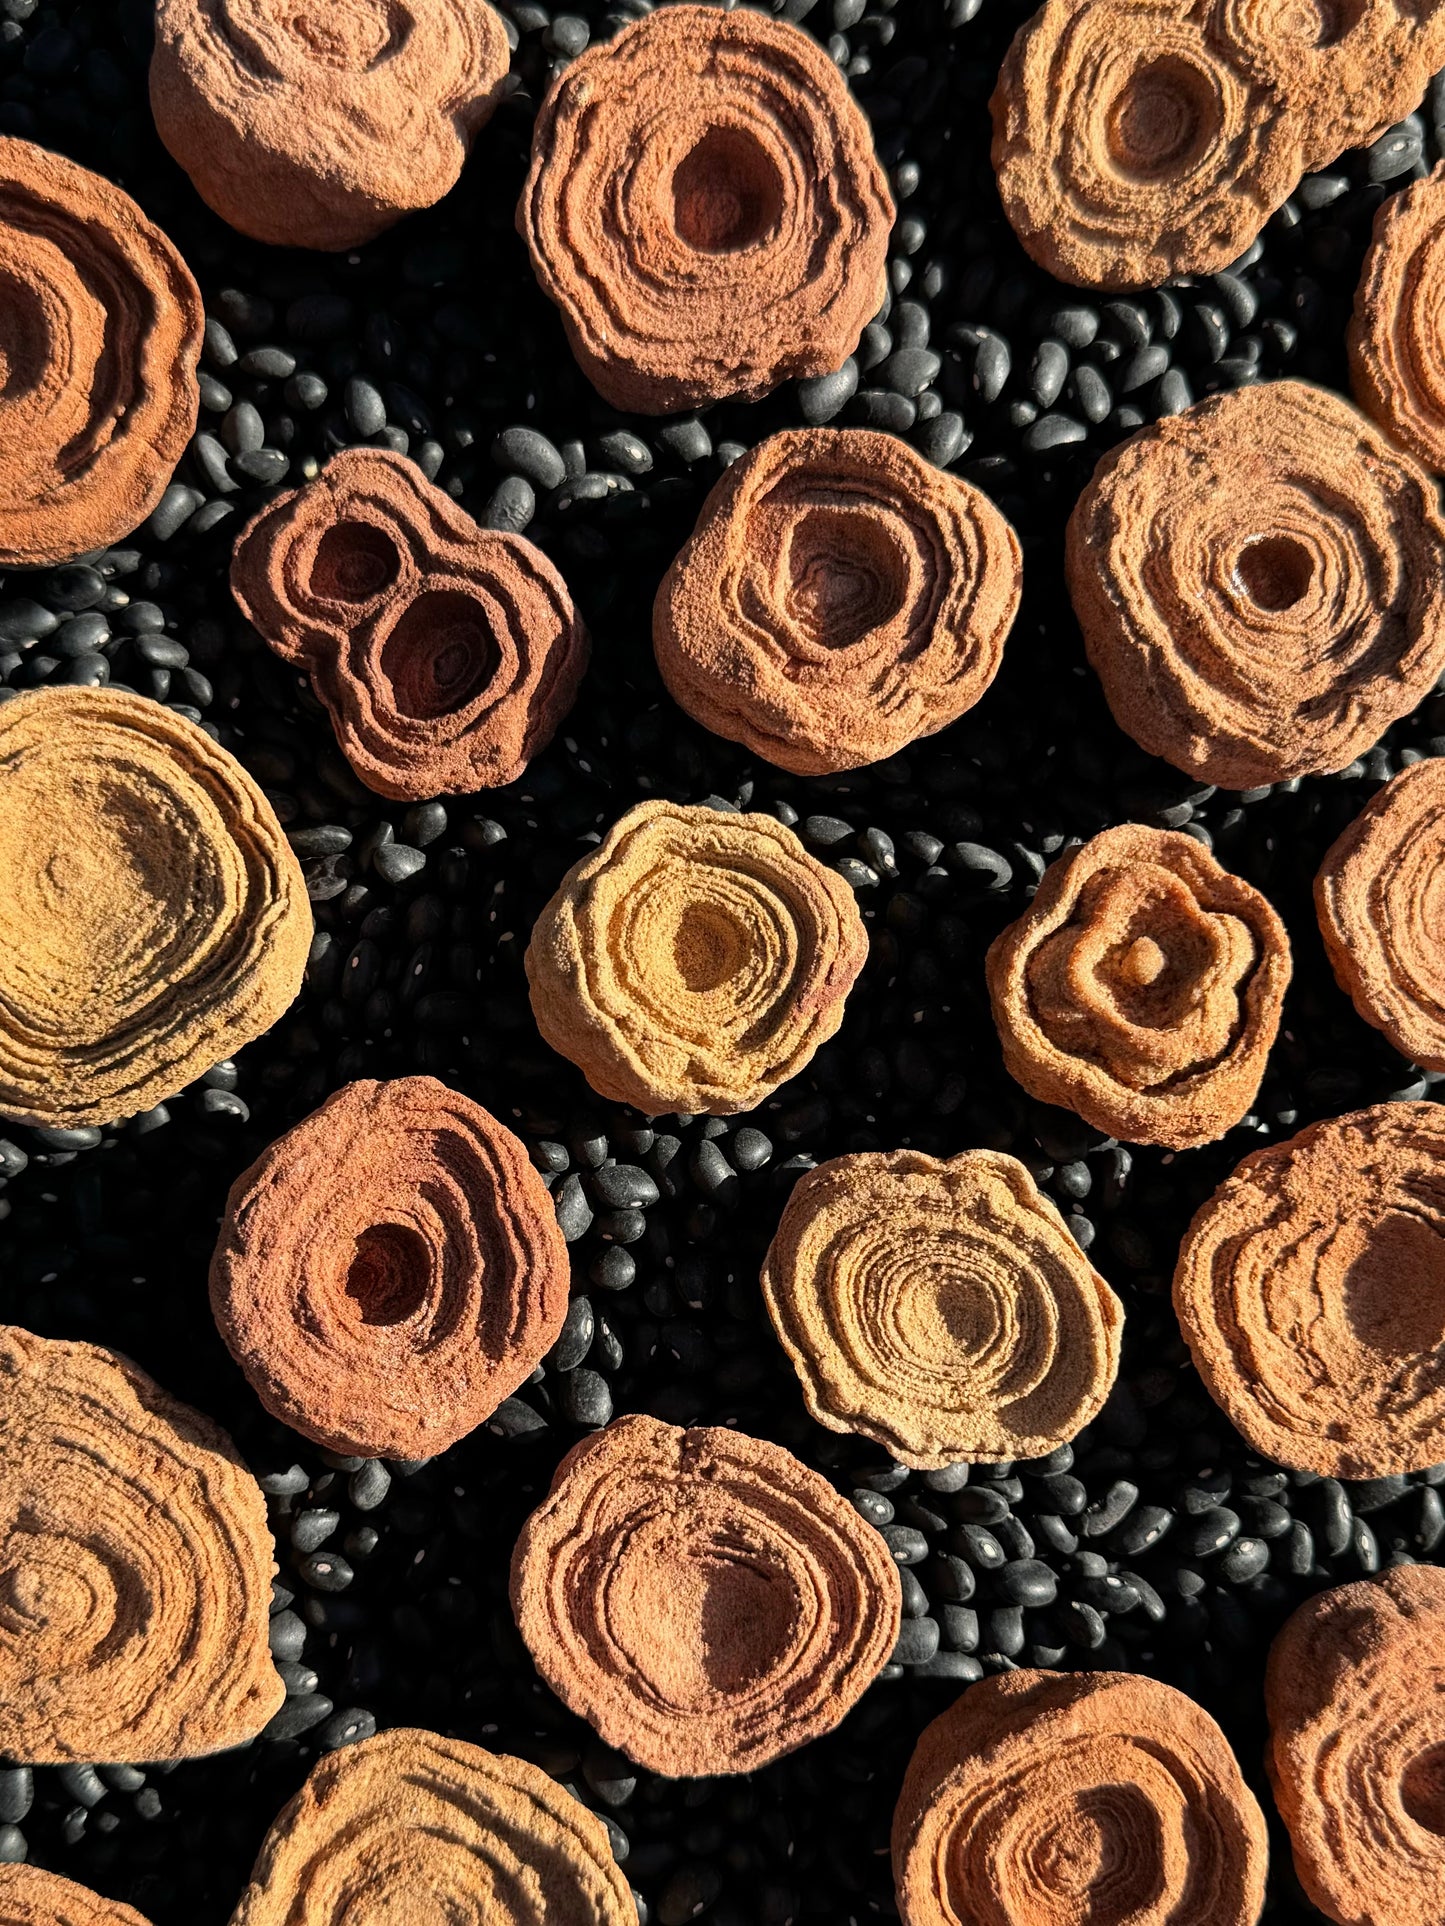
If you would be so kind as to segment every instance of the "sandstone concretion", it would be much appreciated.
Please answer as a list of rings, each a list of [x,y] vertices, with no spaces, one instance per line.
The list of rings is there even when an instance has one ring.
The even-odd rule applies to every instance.
[[[762,1291],[775,1328],[799,1375],[809,1411],[823,1426],[872,1438],[899,1461],[926,1470],[966,1460],[993,1462],[1045,1456],[1097,1416],[1117,1375],[1123,1310],[1022,1164],[1006,1154],[977,1149],[945,1160],[902,1150],[844,1155],[806,1172],[792,1193],[762,1267]]]
[[[1380,205],[1357,293],[1348,336],[1352,392],[1362,409],[1392,438],[1436,474],[1445,471],[1445,168],[1444,164]]]
[[[1278,1026],[1291,967],[1287,933],[1269,902],[1223,868],[1188,835],[1129,824],[1109,829],[1049,866],[1027,913],[995,939],[987,955],[988,984],[1006,1064],[1011,1074],[1038,1100],[1072,1109],[1107,1135],[1179,1149],[1213,1141],[1242,1119],[1255,1098]]]
[[[571,345],[589,379],[613,406],[655,415],[734,396],[756,399],[790,378],[831,373],[847,358],[886,294],[886,248],[895,210],[867,121],[828,54],[805,32],[756,10],[669,4],[589,48],[556,79],[536,118],[531,167],[517,215],[541,288],[558,305]]]
[[[1023,1669],[982,1680],[924,1730],[910,1763],[894,1815],[892,1853],[902,1926],[1168,1926],[1255,1926],[1263,1906],[1268,1848],[1265,1821],[1221,1729],[1198,1704],[1165,1684],[1130,1673],[1056,1673]]]
[[[1423,1564],[1398,1566],[1368,1581],[1342,1585],[1320,1594],[1295,1611],[1271,1646],[1265,1686],[1271,1733],[1267,1762],[1275,1799],[1290,1835],[1296,1872],[1311,1901],[1340,1926],[1416,1926],[1445,1917],[1445,1571]]]
[[[1387,1103],[1315,1124],[1291,1139],[1248,1156],[1197,1213],[1183,1241],[1174,1280],[1174,1303],[1197,1367],[1212,1396],[1255,1450],[1284,1464],[1336,1478],[1365,1479],[1422,1469],[1445,1458],[1445,1112],[1432,1103]]]
[[[544,1040],[578,1065],[597,1094],[656,1115],[670,1112],[724,1114],[754,1107],[803,1067],[841,1024],[844,1001],[867,956],[867,936],[851,890],[838,874],[810,857],[794,833],[770,816],[646,801],[624,815],[600,844],[570,869],[534,927],[525,960],[533,1010]]]
[[[1432,480],[1352,406],[1329,392],[1293,380],[1264,383],[1209,399],[1145,429],[1104,457],[1070,517],[1066,550],[1068,584],[1088,652],[1116,720],[1141,746],[1204,782],[1242,789],[1341,769],[1427,694],[1445,665],[1445,527]]]
[[[397,1727],[323,1758],[268,1833],[230,1926],[358,1926],[361,1919],[384,1920],[391,1926],[463,1926],[636,1926],[637,1914],[629,1884],[616,1865],[604,1823],[538,1767],[523,1760],[424,1730]]]
[[[898,1636],[902,1587],[885,1540],[820,1476],[777,1446],[722,1428],[683,1429],[632,1414],[577,1444],[559,1466],[549,1496],[524,1525],[512,1559],[512,1602],[518,1626],[543,1679],[609,1743],[653,1772],[680,1777],[752,1771],[835,1727],[888,1660]]]
[[[0,137],[0,260],[5,316],[0,342],[0,568],[53,563],[114,544],[134,530],[156,507],[197,423],[197,370],[204,320],[201,294],[176,248],[124,192],[97,174],[24,140]]]
[[[1335,977],[1363,1019],[1385,1033],[1396,1049],[1413,1062],[1429,1069],[1445,1069],[1445,961],[1438,932],[1445,927],[1445,760],[1430,759],[1405,767],[1375,795],[1326,854],[1313,888],[1318,919]]]
[[[680,706],[709,729],[798,774],[813,775],[850,769],[888,757],[920,736],[934,734],[974,705],[995,677],[1020,598],[1022,553],[1012,528],[978,489],[934,466],[895,436],[865,430],[820,428],[780,432],[728,467],[705,501],[696,530],[661,584],[654,608],[653,643],[664,680]]]
[[[225,1434],[207,1418],[172,1399],[130,1362],[96,1346],[47,1340],[15,1327],[0,1327],[0,1754],[31,1764],[106,1761],[141,1763],[204,1756],[244,1743],[258,1733],[285,1698],[268,1650],[268,1622],[274,1561],[263,1496]]]
[[[331,250],[352,248],[376,236],[407,212],[433,205],[456,183],[473,136],[490,116],[504,92],[510,53],[501,18],[484,0],[320,0],[310,7],[291,0],[158,0],[149,93],[156,126],[166,146],[211,208],[236,229],[266,243]]]
[[[148,1922],[130,1907],[100,1895],[64,1877],[27,1864],[0,1864],[0,1926],[149,1926]]]
[[[158,703],[119,691],[69,687],[27,693],[0,707],[0,1115],[63,1127],[112,1122],[159,1104],[271,1026],[299,989],[313,931],[302,872],[261,789],[234,758],[201,729]]]
[[[482,1107],[428,1076],[349,1084],[271,1146],[232,1186],[210,1273],[211,1303],[221,1333],[266,1409],[295,1430],[342,1455],[415,1459],[435,1456],[475,1428],[530,1376],[561,1332],[568,1304],[570,1263],[551,1199],[521,1142]]]
[[[394,799],[415,800],[513,782],[550,738],[576,696],[588,658],[588,636],[561,576],[539,549],[522,537],[481,528],[408,459],[383,450],[360,447],[334,456],[317,480],[277,497],[242,531],[233,556],[231,583],[239,606],[277,654],[307,670],[352,768],[372,790]]]

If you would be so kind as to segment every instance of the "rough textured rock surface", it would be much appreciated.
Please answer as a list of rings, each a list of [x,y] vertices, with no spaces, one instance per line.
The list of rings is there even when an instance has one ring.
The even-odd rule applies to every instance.
[[[993,159],[1004,210],[1028,253],[1048,271],[1079,286],[1110,288],[1154,285],[1177,273],[1203,274],[1225,268],[1245,250],[1303,172],[1302,136],[1277,88],[1253,76],[1205,6],[1186,0],[1048,0],[1014,37],[993,96]]]
[[[282,1703],[285,1688],[272,1666],[267,1642],[273,1551],[262,1493],[218,1426],[167,1395],[134,1365],[101,1347],[43,1339],[13,1326],[0,1327],[0,1753],[29,1764],[123,1760],[134,1763],[197,1757],[252,1739]]]
[[[502,785],[516,779],[571,707],[588,660],[588,637],[561,575],[536,546],[520,536],[482,529],[406,457],[363,447],[335,455],[317,480],[275,498],[240,534],[232,562],[232,588],[240,607],[277,653],[307,669],[351,767],[370,788],[387,797],[411,800]]]
[[[1313,1125],[1288,1141],[1248,1156],[1197,1213],[1183,1241],[1174,1280],[1174,1302],[1194,1360],[1208,1390],[1255,1450],[1284,1464],[1334,1477],[1365,1479],[1423,1468],[1445,1459],[1445,1115],[1434,1103],[1385,1103]]]
[[[1445,529],[1432,480],[1344,399],[1304,383],[1283,379],[1223,394],[1155,423],[1104,457],[1070,517],[1066,553],[1068,584],[1089,655],[1117,721],[1141,746],[1203,781],[1243,789],[1343,768],[1427,694],[1445,665]]]
[[[615,824],[602,843],[572,867],[534,925],[525,960],[533,1010],[545,1041],[580,1067],[594,1091],[653,1115],[672,1112],[726,1114],[753,1107],[801,1069],[841,1024],[844,1001],[867,956],[867,936],[850,886],[806,852],[796,836],[773,817],[658,802],[638,804]]]
[[[590,1720],[606,1742],[653,1771],[677,1777],[752,1771],[835,1727],[888,1660],[898,1634],[902,1598],[897,1570],[884,1539],[820,1476],[780,1447],[721,1428],[680,1429],[643,1415],[628,1415],[575,1446],[559,1466],[549,1496],[524,1525],[512,1559],[512,1602],[520,1631],[543,1678],[573,1711]]]
[[[200,728],[156,702],[116,691],[69,687],[28,693],[0,706],[0,1115],[61,1127],[104,1123],[143,1111],[164,1100],[267,1029],[296,998],[313,930],[302,872],[263,793],[237,761]]]
[[[836,1157],[805,1173],[792,1192],[762,1268],[762,1291],[775,1328],[797,1371],[809,1410],[822,1425],[872,1438],[901,1463],[930,1470],[965,1460],[993,1462],[1046,1456],[1097,1416],[1117,1376],[1123,1308],[1017,1158],[980,1149],[945,1160],[902,1150]]]
[[[1370,1580],[1328,1589],[1295,1611],[1271,1646],[1265,1687],[1271,1733],[1266,1760],[1277,1804],[1290,1836],[1296,1873],[1313,1903],[1342,1926],[1413,1926],[1445,1916],[1445,1573],[1437,1567],[1406,1564]]]
[[[0,394],[0,567],[54,563],[119,541],[144,521],[158,503],[197,423],[197,371],[204,320],[201,294],[176,248],[123,191],[97,174],[24,140],[0,137],[0,269],[6,292],[5,379]]]
[[[129,1906],[104,1897],[62,1876],[25,1864],[0,1864],[0,1926],[148,1926],[148,1922]]]
[[[269,1830],[231,1926],[347,1926],[363,1917],[398,1926],[636,1926],[637,1912],[627,1880],[615,1865],[605,1825],[536,1765],[436,1733],[403,1727],[387,1731],[324,1758]]]
[[[1131,1673],[1057,1673],[1023,1669],[980,1681],[922,1732],[895,1810],[892,1846],[899,1910],[905,1926],[1152,1926],[1255,1926],[1263,1905],[1268,1845],[1264,1818],[1217,1723],[1191,1699],[1158,1681]]]
[[[232,1186],[210,1273],[211,1303],[222,1335],[267,1410],[306,1436],[344,1455],[417,1459],[434,1456],[474,1429],[529,1377],[560,1333],[568,1304],[570,1265],[551,1199],[520,1140],[477,1104],[428,1076],[349,1084],[267,1150]]]
[[[864,430],[819,428],[778,433],[729,466],[704,503],[696,530],[667,572],[654,605],[653,636],[658,663],[673,698],[702,724],[784,768],[806,776],[844,770],[886,758],[922,735],[933,734],[972,707],[993,680],[1020,601],[1022,552],[1011,527],[981,491],[933,465],[893,435]]]
[[[434,205],[456,182],[472,138],[500,100],[510,61],[501,17],[483,0],[330,0],[308,7],[291,0],[158,0],[149,97],[160,137],[208,205],[233,227],[264,242],[337,251],[368,241],[409,211]]]
[[[788,378],[831,373],[846,359],[884,298],[886,247],[895,211],[867,121],[824,49],[802,31],[755,10],[669,4],[580,55],[555,82],[536,119],[531,168],[517,215],[542,289],[559,307],[574,352],[593,385],[616,407],[660,414],[732,396],[759,398]]]
[[[1273,908],[1260,893],[1222,868],[1190,835],[1128,824],[1104,832],[1049,866],[1027,913],[993,940],[986,963],[991,1000],[1008,1070],[1037,1099],[1074,1110],[1107,1136],[1184,1148],[1216,1140],[1244,1116],[1255,1098],[1277,1030],[1291,966],[1287,933]]]
[[[1382,1031],[1403,1055],[1426,1068],[1445,1069],[1445,962],[1438,933],[1445,927],[1445,761],[1430,759],[1405,767],[1374,796],[1327,853],[1315,881],[1314,896],[1319,925],[1336,979],[1363,1019]]]
[[[1376,214],[1372,242],[1357,291],[1348,338],[1352,390],[1361,407],[1386,433],[1435,473],[1445,471],[1445,254],[1445,164],[1384,201]]]

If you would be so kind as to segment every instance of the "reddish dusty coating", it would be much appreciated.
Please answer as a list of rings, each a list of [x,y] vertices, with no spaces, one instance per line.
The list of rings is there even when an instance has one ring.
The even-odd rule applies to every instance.
[[[101,1347],[43,1339],[14,1326],[0,1326],[0,1754],[30,1764],[105,1761],[147,1762],[203,1756],[244,1743],[258,1733],[285,1697],[268,1650],[268,1617],[275,1564],[263,1497],[225,1433],[200,1414],[173,1400],[132,1363]]]
[[[629,1415],[581,1442],[561,1461],[548,1497],[526,1522],[513,1555],[511,1593],[516,1620],[539,1672],[570,1708],[591,1722],[606,1742],[653,1771],[676,1777],[752,1771],[835,1727],[888,1660],[900,1630],[901,1590],[897,1568],[882,1537],[820,1476],[779,1447],[723,1428],[680,1429],[643,1415]]]
[[[428,1076],[348,1084],[265,1152],[232,1186],[210,1273],[211,1303],[222,1335],[266,1409],[304,1435],[342,1454],[413,1459],[436,1455],[475,1428],[529,1377],[560,1333],[569,1300],[569,1262],[551,1200],[521,1141],[479,1105]]]
[[[396,1926],[638,1926],[630,1884],[616,1865],[604,1823],[536,1765],[428,1731],[397,1727],[324,1757],[267,1834],[231,1926],[359,1926],[362,1917]]]
[[[1426,178],[1387,198],[1376,212],[1371,246],[1365,260],[1348,335],[1352,392],[1361,407],[1383,430],[1434,473],[1445,471],[1445,165],[1440,165]]]
[[[1315,1124],[1288,1141],[1249,1155],[1196,1214],[1182,1244],[1173,1284],[1176,1311],[1205,1387],[1257,1452],[1284,1464],[1338,1478],[1365,1479],[1422,1469],[1445,1458],[1445,1113],[1432,1102],[1383,1104]]]
[[[29,1864],[0,1864],[0,1921],[5,1926],[150,1926],[142,1916],[127,1905],[108,1899],[73,1881]]]
[[[1123,1309],[1021,1162],[1002,1153],[976,1149],[945,1160],[904,1150],[840,1156],[805,1173],[792,1192],[761,1269],[762,1292],[775,1329],[798,1374],[809,1411],[823,1426],[872,1438],[900,1462],[928,1470],[966,1460],[993,1462],[1045,1456],[1096,1417],[1117,1377]]]
[[[1313,1904],[1341,1926],[1416,1926],[1445,1917],[1445,1571],[1421,1563],[1396,1567],[1370,1580],[1335,1587],[1308,1601],[1288,1620],[1270,1648],[1265,1687],[1271,1734],[1266,1760],[1275,1800],[1289,1833],[1297,1876]]]
[[[1269,902],[1187,835],[1127,824],[1106,831],[1050,865],[1027,912],[992,942],[985,965],[994,1014],[1008,1070],[1036,1099],[1072,1109],[1109,1136],[1182,1148],[1213,1141],[1242,1119],[1255,1098],[1278,1026],[1291,966],[1287,932]]]
[[[726,1114],[752,1108],[805,1066],[842,1022],[844,1002],[867,956],[867,936],[851,890],[839,875],[809,855],[793,832],[770,816],[656,802],[640,803],[618,821],[601,843],[570,868],[534,926],[525,959],[533,1012],[545,1041],[577,1064],[597,1093],[654,1115],[672,1112]]]
[[[1022,1669],[973,1684],[919,1739],[895,1811],[891,1850],[902,1926],[1144,1926],[1255,1926],[1263,1907],[1268,1850],[1265,1821],[1222,1731],[1203,1709],[1179,1691],[1147,1677],[1123,1672],[1065,1674]]]
[[[585,51],[556,79],[536,118],[531,168],[517,214],[542,290],[559,306],[572,348],[589,379],[615,407],[656,415],[733,396],[757,399],[788,378],[824,374],[840,367],[886,295],[886,248],[895,210],[866,119],[828,54],[803,30],[753,9],[676,4],[660,8]]]
[[[314,0],[158,0],[149,96],[160,137],[210,207],[239,231],[269,243],[332,250],[348,249],[374,237],[407,212],[435,204],[456,182],[473,136],[490,116],[505,90],[510,53],[501,18],[484,0]]]
[[[383,450],[359,447],[334,456],[317,480],[277,497],[241,532],[233,558],[230,582],[240,607],[279,656],[306,667],[352,769],[371,789],[390,798],[414,800],[512,782],[547,742],[574,700],[588,659],[588,637],[561,576],[537,547],[519,536],[482,529],[408,459]]]
[[[155,508],[195,427],[198,409],[197,369],[204,322],[201,294],[176,248],[123,191],[95,173],[22,139],[0,138],[0,271],[7,313],[0,401],[0,568],[54,563],[119,542]]]
[[[1286,379],[1215,396],[1144,429],[1103,458],[1069,519],[1066,548],[1067,582],[1089,655],[1117,722],[1144,748],[1203,781],[1243,789],[1343,768],[1426,695],[1445,666],[1445,529],[1433,480],[1346,401],[1324,390]]]
[[[779,432],[727,468],[703,505],[696,530],[665,576],[654,605],[653,638],[659,667],[675,700],[706,727],[799,774],[816,775],[872,763],[948,725],[976,703],[996,674],[1021,593],[1021,551],[1013,529],[979,490],[931,464],[895,436],[864,430],[819,428]]]

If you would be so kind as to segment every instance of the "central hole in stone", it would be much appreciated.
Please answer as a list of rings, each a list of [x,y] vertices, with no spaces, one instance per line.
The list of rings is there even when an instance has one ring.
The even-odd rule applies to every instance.
[[[898,616],[908,592],[906,560],[891,537],[887,524],[874,515],[852,509],[819,505],[805,509],[791,527],[787,547],[785,609],[788,618],[815,647],[846,648]]]
[[[383,1223],[365,1230],[357,1237],[355,1251],[346,1275],[345,1293],[356,1304],[362,1323],[374,1326],[391,1326],[409,1319],[427,1303],[430,1294],[432,1266],[427,1246],[418,1232],[401,1224]]]
[[[1340,1265],[1343,1312],[1350,1330],[1360,1343],[1389,1357],[1408,1358],[1433,1351],[1445,1338],[1445,1241],[1428,1221],[1407,1210],[1390,1210],[1375,1218],[1343,1224],[1333,1240],[1331,1271]]]
[[[1304,50],[1338,45],[1361,23],[1368,5],[1368,0],[1279,0],[1269,22],[1270,38],[1297,40]]]
[[[1289,536],[1267,536],[1251,541],[1240,552],[1235,565],[1236,577],[1244,593],[1260,608],[1270,612],[1281,612],[1298,604],[1310,590],[1315,567],[1310,552],[1301,542]]]
[[[797,1596],[785,1573],[770,1571],[727,1549],[694,1545],[670,1557],[649,1559],[647,1570],[637,1573],[634,1601],[637,1624],[648,1627],[648,1647],[654,1671],[668,1679],[669,1697],[697,1703],[715,1693],[742,1694],[772,1672],[789,1651],[797,1614]]]
[[[291,17],[290,29],[313,60],[342,72],[363,73],[406,40],[409,25],[405,11],[392,0],[325,0],[324,4],[303,7]]]
[[[311,592],[321,599],[358,604],[369,602],[393,583],[400,572],[400,557],[395,544],[383,529],[360,521],[338,521],[325,531],[317,546],[310,577]]]
[[[482,612],[470,598],[455,590],[430,590],[418,595],[398,620],[382,649],[380,667],[391,687],[398,712],[420,720],[432,720],[463,708],[485,688],[500,667],[500,652]]]
[[[1219,124],[1219,105],[1209,80],[1192,65],[1174,56],[1164,56],[1136,70],[1112,103],[1106,116],[1105,139],[1110,158],[1118,172],[1143,182],[1186,173],[1215,139]]]
[[[706,993],[717,989],[734,975],[746,959],[744,935],[732,920],[715,905],[698,901],[685,909],[678,923],[674,937],[674,959],[677,972],[688,990],[695,993]]]
[[[0,403],[16,400],[38,389],[50,364],[53,337],[43,304],[34,289],[7,273],[0,273]]]
[[[672,179],[674,228],[682,242],[702,253],[724,253],[742,250],[765,239],[778,227],[783,207],[783,183],[776,166],[757,138],[742,128],[721,126],[710,129],[677,166]]]
[[[1445,1742],[1430,1747],[1417,1754],[1408,1764],[1402,1776],[1400,1786],[1401,1801],[1408,1815],[1417,1825],[1434,1834],[1445,1836]]]

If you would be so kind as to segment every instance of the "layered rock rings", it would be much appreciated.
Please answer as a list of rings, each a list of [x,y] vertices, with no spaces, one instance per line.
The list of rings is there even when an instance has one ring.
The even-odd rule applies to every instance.
[[[270,1147],[233,1185],[210,1269],[211,1302],[221,1333],[268,1411],[306,1436],[344,1455],[415,1459],[436,1455],[472,1430],[527,1379],[560,1333],[568,1303],[570,1266],[552,1202],[522,1143],[478,1104],[427,1076],[349,1084]]]
[[[349,1926],[363,1917],[446,1921],[449,1926],[637,1926],[631,1888],[615,1864],[605,1825],[536,1765],[427,1731],[397,1727],[323,1758],[268,1832],[231,1926]]]
[[[1212,1141],[1241,1120],[1254,1100],[1277,1029],[1291,965],[1287,934],[1272,906],[1187,835],[1130,824],[1105,831],[1048,867],[1027,913],[995,939],[986,958],[989,988],[1007,1068],[1036,1099],[1072,1109],[1109,1136],[1182,1148]]]
[[[31,1764],[106,1761],[148,1762],[202,1756],[254,1738],[282,1702],[285,1687],[271,1665],[267,1639],[274,1558],[263,1497],[223,1431],[168,1396],[130,1363],[99,1347],[43,1339],[15,1327],[0,1327],[0,1754]]]
[[[7,1926],[149,1926],[131,1907],[104,1897],[64,1877],[24,1864],[0,1864],[0,1920]]]
[[[121,541],[154,510],[195,427],[198,409],[197,371],[204,320],[201,294],[175,247],[119,187],[66,159],[20,139],[0,138],[0,534],[0,568],[54,563]]]
[[[1197,1213],[1183,1241],[1174,1280],[1174,1303],[1197,1368],[1212,1396],[1256,1451],[1284,1464],[1334,1477],[1364,1479],[1421,1469],[1445,1458],[1445,1112],[1432,1103],[1383,1104],[1313,1125],[1289,1141],[1248,1156]]]
[[[559,1467],[550,1494],[522,1529],[512,1561],[512,1601],[519,1628],[545,1681],[612,1746],[645,1767],[671,1777],[751,1771],[835,1727],[888,1660],[899,1632],[901,1588],[884,1539],[822,1478],[779,1447],[721,1428],[684,1430],[632,1414],[575,1446]]]
[[[1298,1609],[1276,1637],[1269,1656],[1265,1685],[1271,1732],[1267,1763],[1277,1804],[1290,1835],[1296,1872],[1309,1897],[1330,1919],[1352,1926],[1413,1926],[1445,1916],[1445,1572],[1422,1563],[1396,1567],[1369,1581],[1347,1584],[1321,1593]]]
[[[649,1113],[734,1113],[755,1106],[801,1069],[841,1024],[844,1000],[867,956],[867,937],[851,891],[841,877],[812,858],[793,833],[771,817],[648,801],[627,812],[595,849],[571,868],[535,925],[525,959],[534,1015],[545,1041],[580,1067],[595,1092]]]
[[[1085,1257],[1022,1163],[1007,1155],[978,1149],[944,1161],[911,1151],[844,1155],[805,1173],[792,1193],[762,1268],[762,1287],[770,1316],[802,1382],[809,1411],[824,1426],[871,1437],[902,1463],[929,1470],[966,1459],[991,1461],[1046,1456],[1099,1413],[1117,1374],[1123,1309]]]
[[[1256,1926],[1264,1900],[1267,1853],[1266,1823],[1221,1729],[1198,1704],[1165,1684],[1132,1673],[1058,1673],[1019,1670],[980,1681],[922,1732],[895,1811],[892,1846],[900,1916],[905,1926],[1046,1926],[1087,1920],[1090,1926]]]
[[[561,576],[538,548],[520,536],[482,529],[408,460],[384,450],[361,448],[335,455],[317,480],[276,498],[241,532],[230,577],[239,606],[277,653],[307,669],[352,769],[372,790],[395,799],[414,800],[508,784],[549,740],[575,697],[588,657],[588,637]]]
[[[1068,583],[1089,654],[1116,720],[1141,746],[1204,782],[1243,789],[1343,768],[1424,697],[1445,665],[1445,529],[1432,480],[1345,401],[1297,381],[1277,381],[1214,397],[1154,424],[1104,457],[1070,517],[1066,554]]]
[[[321,0],[299,7],[294,0],[159,0],[149,86],[153,115],[162,140],[210,207],[233,227],[263,242],[328,250],[348,249],[371,239],[406,213],[440,200],[457,180],[472,138],[500,100],[510,58],[501,17],[483,0]]]
[[[530,171],[517,215],[542,290],[557,304],[579,364],[608,402],[621,409],[660,414],[732,396],[757,398],[787,379],[837,370],[882,302],[893,205],[867,122],[827,53],[800,29],[751,9],[670,4],[574,59],[554,84],[536,118]]]
[[[1393,439],[1435,473],[1445,472],[1445,166],[1437,166],[1433,173],[1383,202],[1376,214],[1372,242],[1365,261],[1348,336],[1352,390],[1361,408]]]
[[[313,928],[301,870],[262,791],[234,758],[200,728],[156,702],[116,691],[69,687],[27,693],[0,707],[0,1114],[51,1126],[104,1124],[151,1108],[270,1027],[300,989]]]
[[[1013,529],[979,490],[935,467],[894,436],[865,430],[812,429],[778,433],[728,467],[703,506],[696,531],[665,577],[654,607],[654,647],[665,682],[680,705],[707,727],[786,769],[808,776],[878,761],[955,720],[978,700],[995,676],[1020,597],[1021,554]]]

